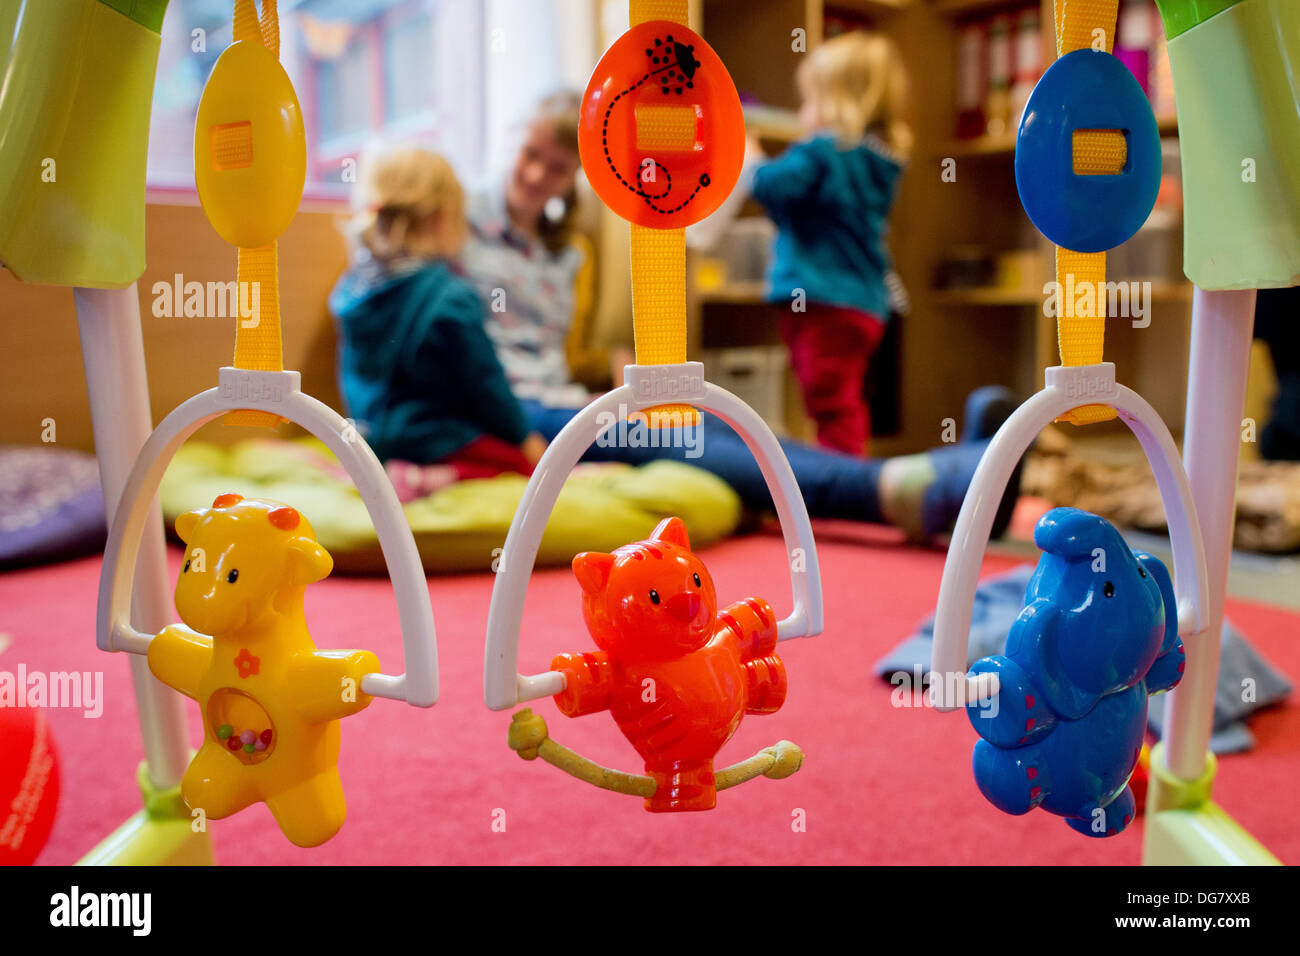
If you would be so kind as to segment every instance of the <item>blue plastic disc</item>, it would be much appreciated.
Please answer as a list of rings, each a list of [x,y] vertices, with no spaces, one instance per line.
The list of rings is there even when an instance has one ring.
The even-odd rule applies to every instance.
[[[1150,215],[1159,190],[1162,166],[1159,131],[1147,97],[1126,65],[1109,53],[1084,49],[1059,57],[1041,77],[1029,98],[1018,130],[1015,158],[1015,177],[1021,201],[1032,223],[1054,244],[1079,252],[1101,252],[1119,245],[1134,235]],[[1128,143],[1124,170],[1114,175],[1077,175],[1073,169],[1073,132],[1081,129],[1122,130]]]

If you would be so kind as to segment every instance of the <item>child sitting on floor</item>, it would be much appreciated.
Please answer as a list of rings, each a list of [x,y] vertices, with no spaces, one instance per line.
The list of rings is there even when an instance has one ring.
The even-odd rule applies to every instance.
[[[801,122],[812,135],[755,171],[752,191],[779,229],[769,276],[768,299],[786,306],[780,329],[810,417],[816,422],[819,445],[854,455],[864,455],[870,434],[869,413],[863,387],[869,361],[884,335],[890,299],[885,279],[892,265],[885,241],[888,216],[911,137],[900,117],[906,78],[893,44],[883,36],[852,31],[820,45],[799,67],[797,78],[802,99]]]
[[[532,434],[484,328],[484,305],[455,262],[467,233],[463,191],[446,159],[420,148],[405,147],[382,152],[363,161],[357,199],[360,210],[352,225],[353,263],[334,287],[328,305],[337,318],[340,343],[338,369],[342,397],[360,432],[387,467],[403,500],[431,492],[441,483],[508,472],[530,473],[546,443]],[[442,470],[423,467],[432,463],[448,466]]]

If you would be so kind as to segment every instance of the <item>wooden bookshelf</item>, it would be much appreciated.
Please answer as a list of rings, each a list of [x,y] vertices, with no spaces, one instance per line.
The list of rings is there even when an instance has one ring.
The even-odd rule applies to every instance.
[[[936,303],[948,305],[990,306],[1042,306],[1043,296],[1040,289],[1007,289],[995,287],[974,287],[976,288],[933,290],[930,298]],[[1156,303],[1176,303],[1190,305],[1192,292],[1191,283],[1161,282],[1151,281],[1150,286],[1151,302]],[[1112,275],[1114,281],[1129,281]]]
[[[839,0],[826,5],[836,9],[859,12],[866,14],[886,15],[903,11],[922,0]]]
[[[1014,155],[1016,140],[1014,133],[997,136],[981,136],[968,139],[952,139],[945,142],[936,155],[942,156],[951,156]],[[1178,132],[1177,117],[1157,117],[1157,127],[1162,137],[1167,136],[1176,136]]]
[[[802,29],[809,51],[824,39],[828,14],[889,34],[897,44],[910,70],[915,149],[891,219],[890,248],[913,305],[902,327],[903,428],[898,436],[873,440],[873,454],[897,454],[935,445],[943,418],[959,417],[966,394],[977,386],[998,381],[1026,395],[1042,386],[1042,368],[1057,361],[1055,321],[1043,316],[1041,289],[933,289],[936,268],[951,247],[976,244],[996,252],[1035,249],[1041,254],[1044,272],[1050,279],[1051,247],[1031,226],[1020,204],[1013,175],[1014,134],[958,141],[955,137],[956,39],[965,23],[989,14],[1024,9],[1025,0],[749,0],[743,7],[729,0],[693,0],[693,21],[727,64],[747,104],[751,130],[771,155],[799,137],[794,116],[799,104],[793,76],[803,54],[792,49],[792,31]],[[1121,381],[1144,394],[1176,432],[1182,420],[1191,285],[1182,281],[1152,282],[1152,325],[1140,330],[1120,318],[1107,324],[1107,358],[1119,364]],[[774,311],[762,303],[762,283],[727,280],[715,289],[688,290],[692,351],[712,346],[711,331],[736,345],[736,335],[751,334],[754,342],[776,342]],[[1052,0],[1039,0],[1044,65],[1054,59]],[[943,182],[941,160],[957,159],[957,181]],[[1177,136],[1177,119],[1163,116],[1158,123],[1163,136]]]
[[[1015,0],[936,0],[932,5],[936,12],[950,17],[969,16],[988,13],[995,13],[1001,10],[1015,8],[1024,5]],[[1048,7],[1052,6],[1049,0]]]

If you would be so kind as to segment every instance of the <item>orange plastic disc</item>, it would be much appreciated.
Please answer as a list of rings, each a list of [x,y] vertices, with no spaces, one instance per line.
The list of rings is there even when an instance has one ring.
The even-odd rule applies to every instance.
[[[597,64],[584,96],[579,133],[580,156],[589,182],[604,202],[620,216],[641,226],[676,229],[697,222],[716,209],[732,190],[739,176],[744,154],[744,118],[736,88],[717,54],[696,33],[673,21],[659,20],[634,26],[611,47]]]

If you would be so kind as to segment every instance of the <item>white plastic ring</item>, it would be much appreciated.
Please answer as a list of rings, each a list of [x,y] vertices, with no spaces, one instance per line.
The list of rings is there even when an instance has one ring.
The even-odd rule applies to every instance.
[[[185,440],[202,425],[230,411],[246,409],[265,411],[295,422],[323,441],[342,463],[356,485],[373,521],[393,584],[403,637],[404,674],[368,673],[360,686],[365,693],[425,707],[434,705],[439,693],[436,635],[422,563],[405,515],[382,465],[363,438],[331,408],[301,392],[298,371],[254,371],[225,367],[219,370],[219,385],[183,402],[166,417],[148,438],[133,466],[114,515],[107,542],[98,595],[96,642],[101,649],[145,654],[153,635],[136,631],[129,619],[134,573],[144,526],[167,466]]]
[[[937,602],[931,663],[932,687],[941,689],[931,698],[936,710],[948,711],[964,707],[966,703],[997,693],[996,682],[975,684],[967,679],[969,631],[980,569],[998,506],[1014,468],[1042,428],[1074,408],[1087,404],[1104,404],[1114,408],[1136,436],[1151,465],[1166,513],[1174,564],[1174,585],[1180,635],[1187,639],[1205,630],[1208,612],[1208,581],[1203,542],[1188,481],[1170,431],[1152,407],[1137,393],[1115,382],[1113,362],[1088,366],[1047,368],[1046,387],[1020,406],[1000,428],[981,458],[952,534]]]
[[[640,410],[667,403],[686,403],[716,414],[736,430],[754,456],[771,493],[780,520],[791,571],[793,611],[778,624],[778,640],[819,634],[823,626],[823,604],[817,552],[807,509],[790,466],[775,435],[758,414],[736,396],[704,381],[702,364],[693,362],[663,366],[627,366],[624,385],[594,400],[565,425],[540,459],[526,488],[506,538],[491,599],[486,639],[484,689],[487,707],[500,711],[522,702],[560,693],[566,685],[562,674],[552,671],[534,675],[518,674],[518,650],[526,588],[548,518],[566,479],[585,451],[628,410]]]

